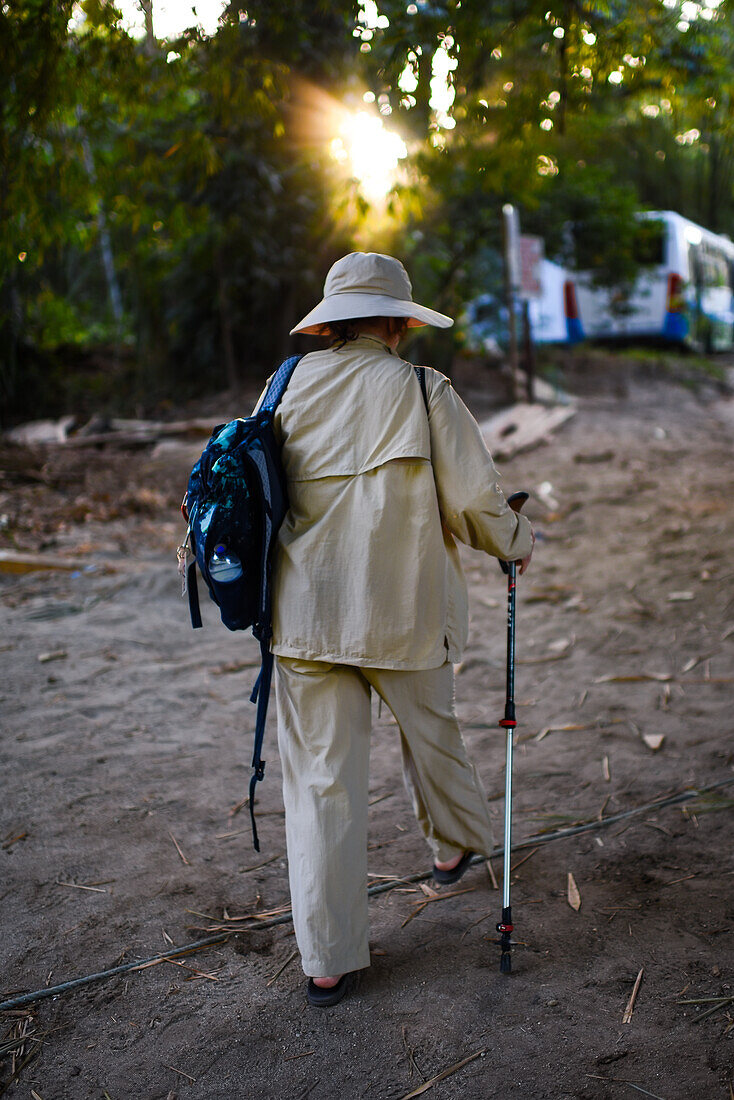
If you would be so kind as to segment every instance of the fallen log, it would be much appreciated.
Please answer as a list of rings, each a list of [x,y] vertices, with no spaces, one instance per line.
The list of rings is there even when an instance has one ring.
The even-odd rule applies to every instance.
[[[530,449],[543,443],[553,432],[575,414],[576,408],[573,404],[549,406],[537,404],[518,403],[479,424],[480,429],[489,449],[495,458],[509,458],[521,451]]]
[[[130,422],[136,426],[126,429],[114,429],[115,421],[111,422],[112,431],[70,436],[59,442],[60,447],[73,448],[113,444],[128,446],[153,444],[161,439],[180,436],[187,437],[208,437],[211,433],[215,423],[227,422],[224,417],[217,421],[209,419],[199,418],[184,421],[168,422]]]
[[[75,416],[64,416],[56,420],[41,420],[29,422],[12,429],[5,434],[5,440],[10,443],[29,446],[40,444],[58,444],[64,442],[76,421]]]
[[[74,435],[68,435],[68,429],[75,419],[69,416],[57,422],[47,421],[22,425],[6,434],[5,439],[10,443],[27,445],[32,444],[73,448],[107,445],[136,446],[153,444],[162,438],[179,437],[209,437],[215,424],[227,422],[228,416],[217,418],[197,418],[181,421],[164,422],[133,420],[109,420],[109,430],[92,431],[85,434],[83,430]]]
[[[112,567],[107,565],[101,565],[87,561],[60,558],[58,555],[30,553],[12,550],[0,550],[0,573],[23,574],[36,571],[47,570],[74,572],[113,571]]]

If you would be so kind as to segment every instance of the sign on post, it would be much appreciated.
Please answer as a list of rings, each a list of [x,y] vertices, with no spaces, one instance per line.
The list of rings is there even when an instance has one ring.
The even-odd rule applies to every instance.
[[[520,298],[526,301],[542,298],[541,267],[544,256],[544,243],[542,238],[534,236],[522,235],[519,238],[519,255],[520,277],[519,294]]]
[[[505,285],[505,296],[508,315],[508,358],[512,382],[512,393],[515,400],[520,400],[520,391],[518,373],[518,354],[516,320],[516,298],[520,288],[520,228],[518,211],[512,204],[508,203],[502,206]]]
[[[520,251],[520,226],[517,208],[508,203],[503,206],[502,211],[503,216],[506,271],[511,292],[515,293],[519,290],[521,274]]]

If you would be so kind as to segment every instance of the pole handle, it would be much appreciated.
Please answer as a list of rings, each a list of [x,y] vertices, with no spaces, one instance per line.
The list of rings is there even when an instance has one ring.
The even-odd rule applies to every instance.
[[[517,491],[508,498],[508,503],[510,507],[514,512],[519,513],[529,498],[529,494],[525,491]],[[509,563],[501,560],[498,562],[502,571],[506,576],[509,572]]]

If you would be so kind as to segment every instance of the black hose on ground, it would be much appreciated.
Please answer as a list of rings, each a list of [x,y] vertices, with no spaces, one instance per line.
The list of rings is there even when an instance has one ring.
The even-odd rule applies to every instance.
[[[0,1011],[10,1011],[91,984],[188,954],[204,947],[226,942],[231,936],[269,928],[292,921],[292,914],[288,912],[265,920],[253,919],[253,923],[245,928],[229,930],[192,942],[166,952],[115,967],[21,995],[0,1003]],[[734,776],[713,784],[660,799],[636,808],[603,818],[552,832],[529,837],[512,845],[512,851],[539,845],[593,831],[597,831],[616,823],[650,811],[689,801],[734,783]],[[432,870],[390,880],[368,888],[368,895],[373,896],[387,892],[404,884],[417,883],[432,878]],[[502,854],[504,848],[496,847],[491,854],[491,859]],[[476,855],[471,863],[483,863],[486,857]]]

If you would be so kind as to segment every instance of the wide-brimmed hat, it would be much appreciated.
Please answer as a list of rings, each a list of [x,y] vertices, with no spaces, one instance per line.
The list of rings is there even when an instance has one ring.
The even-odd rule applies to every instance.
[[[323,300],[291,330],[291,334],[301,333],[322,334],[331,322],[358,318],[383,316],[408,318],[408,327],[427,325],[446,328],[454,324],[451,318],[429,308],[413,302],[411,281],[400,260],[384,254],[355,252],[344,256],[331,267],[325,280]]]

